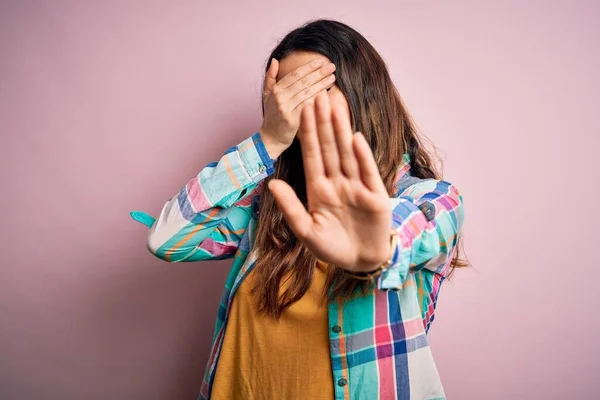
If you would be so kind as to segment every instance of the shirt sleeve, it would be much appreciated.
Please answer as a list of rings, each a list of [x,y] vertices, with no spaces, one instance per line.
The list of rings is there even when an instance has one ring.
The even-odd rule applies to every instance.
[[[163,206],[159,217],[155,220],[147,215],[144,222],[139,218],[140,212],[132,212],[133,218],[150,226],[147,243],[148,250],[157,257],[170,262],[195,261],[233,257],[238,248],[250,221],[253,202],[262,189],[261,181],[274,172],[274,162],[269,155],[258,132],[237,145],[228,149],[219,161],[210,163],[191,179]]]
[[[399,193],[397,197],[390,198],[390,205],[392,209],[392,228],[397,232],[398,238],[393,254],[392,263],[380,276],[377,283],[378,288],[382,290],[401,289],[409,273],[425,269],[433,272],[443,278],[447,276],[452,258],[460,235],[464,217],[463,199],[456,187],[447,181],[430,179],[420,181],[408,187]]]

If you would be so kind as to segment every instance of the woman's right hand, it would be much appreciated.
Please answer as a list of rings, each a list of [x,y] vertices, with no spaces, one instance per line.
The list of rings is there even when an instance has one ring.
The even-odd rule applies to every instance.
[[[276,82],[279,66],[278,60],[273,59],[266,74],[263,93],[264,117],[260,131],[261,137],[271,158],[275,159],[286,149],[291,145],[299,129],[301,112],[304,105],[308,101],[314,101],[314,96],[335,82],[335,65],[322,59],[317,59],[299,67]]]

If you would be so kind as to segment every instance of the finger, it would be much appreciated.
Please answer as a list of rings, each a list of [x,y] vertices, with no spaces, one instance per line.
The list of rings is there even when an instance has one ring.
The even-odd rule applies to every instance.
[[[263,97],[268,94],[272,91],[273,87],[276,83],[276,78],[279,68],[279,63],[277,59],[273,58],[269,67],[265,75],[264,87],[263,92]]]
[[[329,100],[329,96],[324,92],[319,92],[315,99],[316,122],[318,138],[322,156],[323,164],[325,168],[325,172],[328,177],[338,176],[341,172],[339,156],[331,119],[331,110]]]
[[[326,60],[319,58],[312,61],[297,68],[286,75],[277,82],[278,88],[282,89],[286,89],[297,81],[301,79],[306,75],[316,70],[325,64]]]
[[[293,101],[294,107],[303,100],[314,95],[328,86],[332,84],[335,79],[334,71],[336,66],[332,63],[328,63],[328,64],[309,74],[297,81],[285,90],[285,96]]]
[[[332,111],[332,119],[340,160],[342,171],[348,178],[355,179],[360,179],[360,174],[358,164],[354,153],[352,144],[353,140],[353,134],[349,116],[345,109],[340,106],[335,106]]]
[[[374,192],[386,192],[386,189],[381,177],[371,149],[362,133],[358,132],[353,136],[353,148],[358,163],[361,179],[364,185],[370,190]]]
[[[278,206],[292,230],[299,239],[307,239],[312,230],[313,222],[312,218],[290,185],[283,181],[276,179],[272,179],[267,186],[272,193]]]
[[[313,85],[301,91],[294,96],[290,100],[290,105],[296,109],[300,106],[306,101],[315,97],[320,91],[325,91],[334,85],[336,79],[335,75],[331,74]]]
[[[302,110],[301,119],[298,138],[300,142],[306,183],[308,183],[323,176],[325,172],[323,164],[319,142],[316,130],[316,123],[313,104],[307,103]]]

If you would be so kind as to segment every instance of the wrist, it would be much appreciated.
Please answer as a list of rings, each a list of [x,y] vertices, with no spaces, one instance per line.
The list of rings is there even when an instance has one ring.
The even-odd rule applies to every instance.
[[[259,132],[261,139],[267,150],[271,159],[276,159],[289,147],[273,138],[270,134],[266,133],[262,128]]]
[[[376,264],[372,264],[366,265],[362,268],[358,274],[352,272],[349,274],[356,278],[364,280],[368,280],[372,281],[384,272],[388,268],[392,265],[393,261],[394,254],[396,250],[397,242],[398,239],[396,231],[392,229],[390,233],[390,241],[389,252],[384,261]]]
[[[394,254],[397,241],[396,231],[392,230],[391,229],[389,241],[385,247],[385,251],[381,251],[376,260],[368,265],[364,265],[363,271],[368,273],[377,271],[380,267],[386,268],[388,267]]]

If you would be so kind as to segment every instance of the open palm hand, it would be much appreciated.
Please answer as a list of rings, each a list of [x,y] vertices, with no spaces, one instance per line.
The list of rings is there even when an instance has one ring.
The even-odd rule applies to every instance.
[[[285,181],[273,179],[269,183],[269,188],[292,230],[314,255],[323,261],[351,271],[369,271],[375,269],[388,258],[390,250],[389,234],[391,225],[391,210],[389,204],[389,197],[368,144],[361,133],[353,134],[348,116],[343,108],[335,107],[332,111],[326,91],[316,95],[314,106],[307,103],[302,112],[299,134],[306,180],[308,211],[291,188]]]

